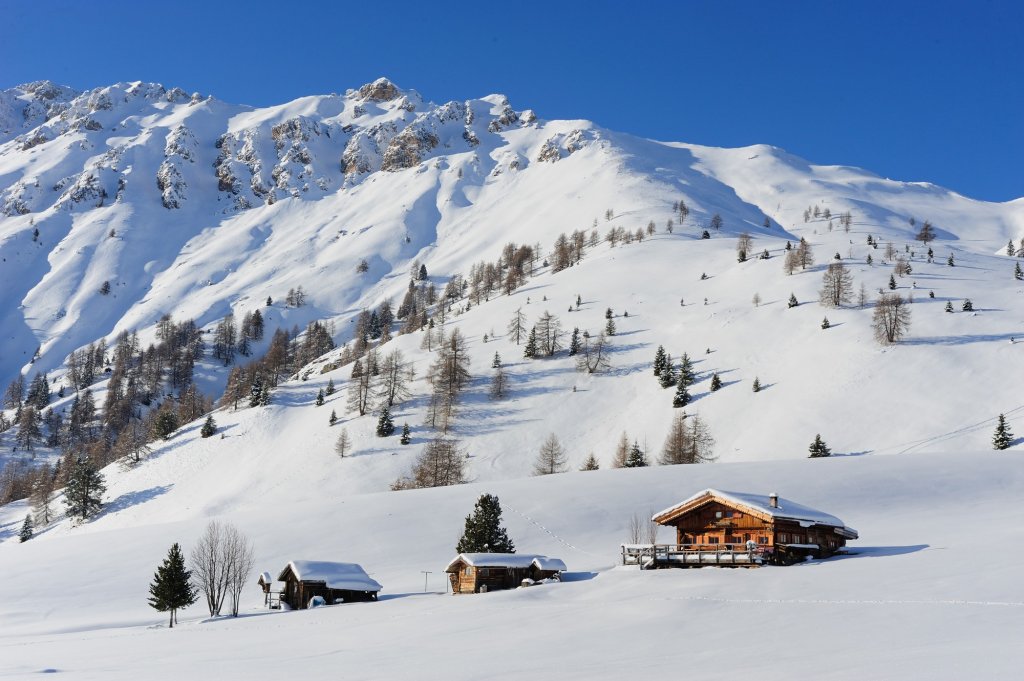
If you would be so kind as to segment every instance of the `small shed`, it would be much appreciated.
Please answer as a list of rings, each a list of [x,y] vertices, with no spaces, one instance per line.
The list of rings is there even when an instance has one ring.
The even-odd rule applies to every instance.
[[[278,577],[278,581],[284,583],[282,598],[294,609],[305,609],[313,597],[320,596],[329,604],[344,602],[377,600],[378,592],[384,587],[368,575],[360,565],[352,563],[300,560],[295,560],[288,563]]]
[[[475,593],[516,588],[526,579],[537,581],[545,579],[559,579],[566,566],[562,560],[541,555],[533,554],[499,553],[462,553],[455,557],[446,568],[454,594],[467,593]]]
[[[842,549],[848,540],[858,539],[858,533],[835,516],[774,494],[762,494],[706,489],[653,516],[653,522],[676,528],[676,543],[654,556],[654,562],[677,564],[716,562],[729,562],[705,560],[705,554],[727,554],[735,560],[737,555],[746,554],[755,562],[786,564],[802,560],[808,555],[827,558]]]
[[[285,582],[278,581],[274,580],[269,572],[264,571],[260,574],[257,583],[265,595],[264,605],[275,609],[280,607],[281,595],[284,593],[286,586]]]

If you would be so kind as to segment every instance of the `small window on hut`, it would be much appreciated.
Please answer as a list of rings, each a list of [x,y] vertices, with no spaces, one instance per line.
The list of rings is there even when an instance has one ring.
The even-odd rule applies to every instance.
[[[768,544],[768,537],[766,536],[759,536],[758,539],[758,543],[764,545]]]
[[[784,543],[788,542],[788,534],[786,533],[781,533],[778,535],[780,543]]]
[[[485,577],[489,576],[489,569],[485,568],[480,568],[478,574],[479,577]]]
[[[470,576],[473,574],[473,570],[472,566],[466,566],[464,572],[465,576]]]
[[[721,519],[723,516],[723,512],[721,511],[716,511],[715,514],[716,519]]]
[[[715,536],[709,536],[708,539],[708,543],[711,544],[718,544],[719,542],[719,537]]]

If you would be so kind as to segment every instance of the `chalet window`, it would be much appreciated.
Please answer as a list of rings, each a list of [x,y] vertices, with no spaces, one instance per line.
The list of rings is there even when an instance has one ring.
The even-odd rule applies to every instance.
[[[465,576],[471,576],[473,573],[473,569],[471,566],[467,566],[464,571]]]
[[[779,541],[782,543],[787,543],[788,541],[788,534],[786,533],[781,533],[777,536],[779,536]]]
[[[716,519],[721,519],[723,516],[723,512],[721,511],[717,511],[715,514]]]
[[[478,576],[481,577],[485,577],[489,576],[489,569],[485,568],[481,568],[478,572]]]
[[[708,539],[708,543],[711,544],[718,544],[719,542],[719,537],[715,536],[709,536]]]
[[[760,544],[764,544],[764,545],[768,544],[768,537],[766,536],[759,536],[758,539],[758,543]]]

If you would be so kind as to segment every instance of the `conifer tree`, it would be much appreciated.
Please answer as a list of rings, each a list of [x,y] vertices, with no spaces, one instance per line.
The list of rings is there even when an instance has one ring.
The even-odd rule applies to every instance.
[[[820,434],[817,434],[809,449],[809,458],[819,458],[831,456],[831,451],[830,449],[821,438]]]
[[[722,387],[722,383],[720,378],[718,374],[714,373],[711,380],[710,389],[713,393]]]
[[[691,397],[686,388],[686,384],[680,379],[677,383],[677,390],[673,399],[673,408],[680,408],[688,405],[691,399]]]
[[[660,373],[659,383],[662,388],[668,388],[676,384],[676,379],[672,363],[670,360],[665,362],[664,366]]]
[[[208,415],[200,431],[201,438],[208,438],[215,434],[216,430],[216,423],[212,415]]]
[[[316,397],[315,402],[316,406],[322,406],[324,403],[325,397],[323,389],[320,389]]]
[[[1014,278],[1019,281],[1024,279],[1024,271],[1021,267],[1020,262],[1016,262],[1015,265],[1014,274]]]
[[[395,427],[392,421],[388,407],[383,407],[377,424],[376,431],[377,436],[382,437],[386,437],[391,435],[395,432]]]
[[[26,514],[23,524],[19,533],[19,539],[22,544],[34,536],[33,520],[32,519],[31,514]]]
[[[494,357],[492,361],[492,368],[498,368],[502,366],[502,362],[499,353],[495,351]]]
[[[895,290],[897,286],[894,276],[891,273],[889,281],[888,286],[890,290]]]
[[[639,446],[637,441],[635,440],[630,450],[624,465],[625,468],[642,467],[649,466],[645,453]]]
[[[662,371],[666,364],[665,352],[663,346],[659,345],[656,351],[653,367],[653,372],[656,377],[660,377]]]
[[[973,312],[973,302],[969,299],[965,299],[962,305],[962,310],[965,312]]]
[[[340,457],[344,458],[351,449],[351,442],[346,429],[342,428],[336,441],[335,446],[335,451]]]
[[[174,543],[170,549],[167,557],[157,569],[149,589],[150,594],[149,603],[153,608],[160,612],[169,612],[169,628],[172,628],[177,619],[176,615],[178,609],[190,606],[197,600],[198,595],[191,583],[191,571],[186,568],[184,559],[178,543]]]
[[[568,356],[574,356],[578,354],[580,349],[580,332],[578,327],[574,327],[570,338],[570,342],[568,350]]]
[[[411,438],[410,429],[408,423],[404,423],[400,439],[400,444],[407,445],[411,443]]]
[[[336,392],[336,388],[333,379],[329,379],[328,383],[324,392],[326,396],[332,395]]]
[[[600,466],[598,461],[593,453],[591,452],[580,468],[579,471],[588,471],[599,470]]]
[[[83,521],[99,512],[102,507],[102,496],[106,490],[104,478],[96,469],[88,459],[79,459],[70,473],[65,490],[65,497],[64,501],[68,517],[76,517]]]
[[[830,328],[830,323],[827,317],[826,317],[822,320],[821,327],[822,329],[826,329]]]
[[[999,414],[997,426],[992,441],[995,450],[1004,450],[1010,447],[1013,440],[1013,436],[1007,424],[1003,414]]]
[[[505,528],[501,526],[501,517],[502,513],[499,499],[495,496],[488,494],[483,494],[478,499],[471,514],[466,517],[464,531],[455,549],[457,553],[515,553],[515,547]]]
[[[792,292],[788,301],[788,308],[792,308],[800,305],[795,296]]]
[[[253,380],[250,390],[250,407],[254,407],[259,406],[262,400],[263,384],[262,376],[258,373]]]
[[[950,313],[954,312],[954,309],[951,301],[947,301],[945,308],[944,307],[945,312]]]
[[[761,391],[761,387],[758,376],[757,378],[756,376],[752,384],[752,391],[756,393]]]
[[[524,357],[532,359],[537,357],[537,352],[536,328],[534,325],[530,331],[524,351]]]
[[[955,266],[955,262],[954,257],[952,253],[949,254],[947,261],[947,265],[951,267]]]
[[[605,332],[606,336],[614,336],[616,332],[616,327],[614,319],[609,318],[606,323]]]
[[[696,375],[693,368],[693,364],[687,353],[684,353],[681,359],[678,380],[678,382],[686,387],[693,384],[696,379]]]

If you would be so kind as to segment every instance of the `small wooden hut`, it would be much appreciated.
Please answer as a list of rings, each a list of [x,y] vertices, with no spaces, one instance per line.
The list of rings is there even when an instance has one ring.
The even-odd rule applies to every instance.
[[[273,580],[271,574],[265,571],[261,573],[257,583],[263,592],[265,597],[264,605],[275,610],[280,607],[281,597],[286,588],[285,582]]]
[[[848,539],[858,539],[858,533],[834,516],[773,494],[763,495],[707,489],[655,515],[652,520],[658,524],[676,527],[676,545],[654,545],[646,547],[623,547],[623,562],[633,562],[645,567],[683,566],[713,564],[725,565],[790,564],[811,556],[822,558],[831,556],[844,547]]]
[[[455,557],[446,568],[454,594],[483,592],[516,588],[526,580],[539,581],[545,579],[559,579],[562,572],[566,570],[564,562],[559,559],[533,554],[497,553],[462,553]]]
[[[377,600],[377,594],[383,587],[369,576],[359,564],[322,561],[295,560],[290,562],[278,576],[278,581],[284,583],[282,600],[290,605],[292,609],[306,609],[314,597],[321,596],[327,604],[344,602]]]

